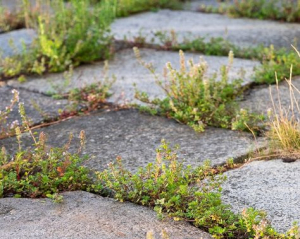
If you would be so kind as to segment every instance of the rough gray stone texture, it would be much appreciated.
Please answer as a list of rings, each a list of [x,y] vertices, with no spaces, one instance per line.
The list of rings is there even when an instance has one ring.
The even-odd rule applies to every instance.
[[[63,146],[68,140],[68,135],[72,132],[74,136],[78,136],[81,129],[85,131],[87,138],[86,148],[83,153],[90,155],[90,159],[84,164],[93,169],[100,170],[107,168],[107,163],[114,162],[117,156],[122,156],[124,165],[130,170],[134,171],[139,167],[145,166],[151,162],[155,162],[155,149],[160,145],[162,138],[174,145],[178,144],[180,147],[179,155],[181,159],[185,159],[185,165],[200,166],[207,159],[211,160],[213,165],[225,163],[227,159],[231,157],[236,158],[241,157],[262,144],[253,142],[250,134],[215,128],[209,128],[203,133],[197,133],[191,128],[185,125],[180,124],[175,121],[160,117],[141,114],[135,110],[120,110],[122,111],[102,112],[87,116],[76,118],[42,129],[48,136],[48,141],[51,146]],[[15,138],[11,138],[0,141],[0,146],[5,146],[11,152],[18,148]],[[21,140],[26,147],[30,147],[33,141],[25,137]],[[78,146],[76,139],[72,145]]]
[[[30,29],[20,29],[22,30],[17,30],[5,33],[0,34],[0,50],[2,54],[2,57],[6,57],[19,54],[22,53],[23,45],[24,44],[28,47],[32,42],[36,36],[36,32],[34,30]],[[12,41],[15,47],[11,47],[10,42],[11,41]]]
[[[186,11],[180,11],[163,10],[156,12],[151,12],[139,14],[125,18],[117,19],[112,25],[112,31],[115,35],[116,39],[121,40],[125,37],[130,40],[141,35],[145,37],[147,42],[151,42],[151,39],[154,37],[154,42],[159,44],[158,38],[155,38],[153,33],[160,31],[165,31],[169,32],[173,30],[177,33],[179,42],[183,41],[184,36],[190,39],[201,37],[222,37],[241,47],[252,46],[250,47],[261,44],[268,45],[273,44],[278,47],[286,47],[291,50],[291,44],[295,38],[300,38],[300,30],[298,24],[284,23],[251,19],[232,19],[226,16],[215,14],[209,14]]]
[[[273,99],[277,114],[279,111],[279,107],[281,104],[282,109],[288,112],[291,107],[290,88],[288,83],[285,80],[284,82],[279,83],[278,91],[276,85],[266,86],[260,86],[253,88],[245,98],[245,101],[241,101],[241,107],[249,109],[250,111],[265,114],[267,114],[268,109],[271,109],[274,113],[274,108],[272,102],[272,97]],[[297,108],[295,102],[296,102],[300,105],[300,93],[294,89],[294,95],[295,99],[294,104],[294,112],[296,116],[300,117],[300,112]],[[292,80],[292,84],[298,89],[300,89],[300,77],[294,77]]]
[[[116,54],[113,60],[109,61],[109,73],[115,75],[117,80],[111,89],[114,94],[110,99],[111,102],[114,102],[122,96],[122,101],[134,102],[134,96],[135,92],[133,84],[135,83],[137,87],[140,91],[144,91],[148,93],[150,97],[161,97],[165,94],[155,82],[155,78],[145,66],[140,65],[131,49],[126,49]],[[12,80],[8,84],[14,87],[19,87],[45,93],[57,91],[57,88],[63,91],[67,91],[73,88],[84,87],[82,86],[96,82],[103,81],[104,76],[103,67],[103,62],[99,62],[92,65],[78,67],[74,69],[73,75],[69,85],[65,88],[59,86],[63,84],[64,79],[63,74],[52,74],[36,77],[28,77],[26,83],[20,83],[16,80]],[[162,75],[164,67],[165,67],[167,62],[171,62],[171,64],[179,70],[179,54],[176,52],[149,50],[151,49],[141,49],[141,56],[144,61],[151,63],[157,71],[158,75]],[[252,81],[251,77],[254,67],[259,65],[259,62],[241,59],[235,59],[229,74],[229,78],[232,79],[241,78],[241,73],[243,69],[245,71],[244,82],[243,84],[247,84]],[[228,65],[228,57],[204,56],[200,54],[185,53],[186,60],[193,59],[197,64],[201,55],[208,64],[208,75],[212,75],[214,73],[219,71],[222,65]],[[54,88],[55,85],[59,87]]]
[[[227,180],[223,185],[223,195],[222,197],[224,202],[231,205],[236,212],[240,211],[244,208],[252,207],[256,209],[263,210],[268,213],[268,218],[274,227],[281,232],[284,232],[289,229],[294,221],[300,222],[300,180],[299,176],[300,170],[300,160],[293,163],[285,163],[278,159],[279,160],[265,161],[258,161],[247,164],[240,168],[226,172]]]
[[[38,124],[47,119],[53,118],[58,116],[58,110],[66,107],[68,102],[65,100],[55,100],[50,97],[44,96],[38,93],[35,93],[24,90],[19,90],[20,96],[19,94],[20,102],[24,103],[25,108],[28,119],[34,124]],[[5,107],[9,106],[13,97],[12,88],[5,86],[0,87],[0,111],[5,109]],[[9,124],[16,120],[21,122],[21,118],[18,111],[18,103],[14,106],[13,110],[9,115],[7,122]]]
[[[194,227],[190,224],[182,222],[176,222],[171,219],[159,220],[154,211],[148,208],[130,203],[121,203],[109,198],[105,198],[85,192],[76,191],[64,193],[64,202],[58,204],[48,199],[22,199],[8,198],[0,199],[0,234],[2,239],[18,238],[23,239],[28,238],[65,239],[69,238],[84,239],[139,239],[146,238],[147,231],[153,231],[156,238],[161,238],[160,233],[164,230],[168,232],[171,238],[175,239],[208,239],[212,238],[210,235]],[[10,208],[5,213],[1,213],[2,208]]]

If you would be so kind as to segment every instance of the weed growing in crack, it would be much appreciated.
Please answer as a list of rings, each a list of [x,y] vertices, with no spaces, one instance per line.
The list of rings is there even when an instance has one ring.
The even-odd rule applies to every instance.
[[[272,84],[276,83],[275,72],[277,73],[277,80],[282,82],[285,78],[289,78],[290,72],[290,66],[293,65],[294,69],[294,74],[299,76],[300,72],[300,62],[297,54],[295,51],[287,52],[285,49],[275,50],[273,46],[268,47],[270,48],[264,48],[263,53],[261,59],[262,65],[256,68],[256,70],[254,78],[256,82],[261,84],[263,83]]]
[[[151,10],[155,10],[161,8],[165,8],[178,9],[182,6],[179,4],[185,0],[132,0],[117,0],[119,1],[111,0],[116,2],[116,6],[115,10],[118,17],[122,17],[127,16],[131,14],[147,11]]]
[[[37,24],[37,20],[39,15],[42,14],[41,3],[42,5],[41,0],[37,0],[34,6],[29,1],[25,0],[22,0],[20,8],[12,11],[3,7],[0,2],[0,27],[1,31],[6,32],[18,29],[35,27]]]
[[[93,188],[89,170],[81,165],[85,159],[79,155],[85,143],[85,135],[83,131],[80,134],[80,146],[76,154],[70,153],[69,150],[73,136],[70,134],[69,142],[64,146],[60,148],[48,148],[46,144],[46,135],[42,132],[37,139],[34,134],[30,129],[23,105],[20,105],[20,112],[22,120],[22,126],[31,136],[34,143],[32,149],[23,150],[21,145],[22,135],[20,127],[16,127],[16,136],[19,146],[18,151],[11,156],[7,152],[3,146],[0,155],[0,197],[6,197],[10,196],[17,197],[48,197],[58,201],[62,199],[57,193],[65,191],[82,190],[90,191]]]
[[[204,6],[200,6],[199,11],[206,12],[226,14],[233,17],[242,17],[264,19],[268,19],[281,21],[292,22],[300,22],[300,5],[299,1],[289,0],[254,0],[236,0],[231,3],[223,3],[218,7]]]
[[[109,31],[110,24],[114,18],[111,4],[106,1],[96,4],[91,8],[91,4],[89,0],[71,0],[67,7],[63,0],[55,0],[50,3],[52,11],[44,12],[39,16],[37,30],[39,35],[30,48],[24,47],[23,52],[18,55],[2,59],[0,63],[0,74],[3,78],[7,78],[24,74],[41,74],[45,72],[58,72],[63,71],[71,66],[76,66],[82,63],[89,62],[100,59],[105,59],[109,57],[110,51],[111,37]]]
[[[257,238],[287,238],[297,238],[299,232],[296,226],[285,235],[277,233],[270,225],[264,212],[257,211],[251,208],[244,210],[242,214],[235,214],[231,211],[229,206],[222,203],[221,198],[221,184],[226,178],[218,173],[224,170],[222,167],[216,168],[212,168],[208,162],[197,168],[185,167],[178,157],[175,149],[170,148],[164,140],[161,145],[157,150],[156,159],[155,163],[150,163],[144,168],[140,168],[136,173],[132,173],[124,168],[121,158],[118,158],[116,164],[109,164],[109,169],[98,173],[98,179],[100,184],[105,188],[113,193],[115,198],[121,201],[128,201],[154,208],[160,218],[168,216],[177,221],[181,220],[190,222],[201,229],[207,231],[215,238],[238,238],[242,239]],[[146,238],[154,238],[150,231]]]
[[[230,51],[234,51],[235,57],[257,60],[261,61],[261,66],[256,67],[255,74],[253,78],[256,83],[261,84],[275,84],[274,72],[277,72],[278,81],[281,81],[289,77],[290,64],[294,66],[294,75],[300,75],[300,64],[296,51],[289,51],[285,48],[275,49],[273,45],[266,47],[262,45],[259,45],[255,47],[248,47],[242,48],[221,37],[208,39],[203,37],[193,39],[193,36],[190,36],[191,40],[187,37],[181,42],[178,41],[176,32],[172,31],[168,32],[164,31],[159,31],[153,34],[155,35],[163,46],[162,49],[173,50],[179,50],[196,52],[200,52],[206,55],[227,56]]]
[[[59,99],[64,98],[68,100],[69,102],[68,106],[63,110],[59,110],[60,118],[64,118],[70,116],[77,115],[83,112],[89,112],[98,109],[107,103],[106,99],[113,94],[109,91],[116,80],[116,76],[109,77],[108,72],[109,65],[105,60],[103,70],[103,80],[96,83],[93,83],[83,87],[70,90],[71,91],[65,94],[61,92],[52,96]],[[65,74],[67,84],[62,87],[55,87],[61,91],[67,87],[71,80],[72,74],[72,70]],[[79,79],[76,81],[80,81],[80,77]]]
[[[233,53],[230,51],[229,60],[229,66],[221,66],[221,79],[218,79],[216,73],[212,76],[207,76],[207,63],[200,59],[199,64],[195,64],[191,59],[188,63],[190,67],[186,67],[184,53],[180,50],[180,70],[174,69],[168,62],[164,74],[165,80],[161,80],[156,74],[152,66],[144,62],[141,58],[138,49],[134,48],[135,53],[140,63],[150,70],[153,74],[157,83],[165,92],[167,98],[161,99],[158,98],[150,100],[147,94],[136,90],[136,98],[149,105],[145,107],[141,107],[142,110],[147,111],[153,114],[158,114],[173,118],[180,122],[187,124],[197,131],[202,132],[206,126],[212,126],[226,128],[230,128],[236,130],[247,130],[252,129],[257,130],[256,124],[263,119],[263,116],[251,114],[243,109],[239,109],[236,99],[242,95],[243,89],[241,86],[241,80],[233,80],[231,83],[228,78],[228,73],[231,67],[233,60]]]

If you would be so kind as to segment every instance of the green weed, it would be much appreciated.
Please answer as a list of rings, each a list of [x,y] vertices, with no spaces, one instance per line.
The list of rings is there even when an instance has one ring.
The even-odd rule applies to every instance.
[[[196,226],[208,232],[215,238],[238,238],[242,239],[257,238],[296,238],[299,233],[297,226],[285,235],[277,233],[270,225],[266,219],[265,213],[250,208],[246,210],[241,214],[235,214],[231,211],[229,206],[222,203],[221,198],[221,184],[226,178],[218,174],[224,169],[220,168],[216,169],[210,166],[208,162],[201,166],[195,169],[184,166],[177,156],[176,149],[171,149],[167,143],[163,141],[161,145],[157,150],[156,159],[155,163],[150,163],[144,168],[140,168],[136,173],[132,173],[125,169],[120,158],[118,158],[116,164],[110,164],[108,170],[98,173],[98,178],[101,185],[109,190],[112,190],[114,197],[120,201],[130,201],[139,204],[152,207],[157,212],[159,217],[167,216],[172,217],[175,221],[181,220],[191,222]],[[147,238],[153,238],[153,234],[149,233]]]
[[[207,72],[207,65],[203,60],[197,64],[190,60],[187,68],[183,52],[180,50],[180,70],[174,69],[168,62],[164,74],[165,79],[161,80],[155,73],[154,69],[150,65],[145,63],[140,57],[139,51],[135,48],[135,53],[140,63],[150,70],[156,79],[157,84],[164,90],[167,98],[161,99],[157,99],[150,100],[147,94],[136,90],[136,98],[149,105],[141,108],[153,114],[158,114],[173,118],[180,122],[187,124],[197,131],[202,132],[206,126],[212,126],[226,128],[230,128],[236,130],[249,130],[250,128],[257,130],[256,123],[264,118],[262,116],[250,114],[245,110],[240,110],[236,99],[242,95],[243,91],[240,78],[229,83],[228,74],[233,61],[233,52],[230,53],[228,66],[222,66],[220,70],[220,79],[217,78],[217,74],[208,77]]]
[[[83,190],[90,191],[92,188],[92,181],[89,175],[90,171],[81,165],[84,159],[79,155],[85,143],[85,135],[83,131],[80,134],[80,145],[76,154],[70,153],[69,149],[73,136],[70,135],[69,141],[64,147],[58,148],[48,148],[46,144],[46,135],[42,132],[37,139],[31,130],[25,113],[24,106],[19,104],[22,121],[22,126],[26,132],[30,134],[34,143],[32,149],[23,150],[21,146],[22,135],[19,127],[16,128],[16,137],[19,144],[19,150],[13,155],[8,155],[4,147],[0,153],[0,197],[14,196],[15,197],[48,197],[59,201],[60,197],[56,194],[64,191]]]
[[[281,81],[289,77],[290,71],[290,66],[294,65],[294,75],[300,75],[300,62],[297,53],[293,50],[290,51],[284,48],[275,49],[273,45],[266,47],[262,45],[254,47],[248,47],[242,48],[221,37],[208,39],[205,37],[198,38],[191,40],[187,37],[182,42],[178,42],[177,35],[174,31],[164,32],[159,31],[154,34],[160,41],[164,49],[171,50],[179,50],[196,52],[200,52],[207,55],[227,56],[230,51],[234,52],[235,57],[256,60],[260,61],[262,65],[256,68],[255,75],[253,78],[256,83],[261,84],[272,84],[276,83],[275,78],[275,71],[277,74],[278,80]]]
[[[225,3],[221,4],[219,8],[212,7],[208,6],[201,6],[199,10],[201,11],[208,12],[227,14],[234,17],[242,17],[264,19],[268,19],[281,21],[292,22],[300,22],[300,2],[292,0],[236,0],[231,3]]]
[[[164,8],[179,9],[181,5],[179,4],[184,0],[117,0],[119,1],[113,0],[112,1],[116,2],[115,3],[116,8],[115,9],[117,18],[118,17],[122,17],[127,16],[131,14],[147,11],[151,10],[155,10],[160,8]]]
[[[83,63],[101,59],[108,59],[110,52],[111,37],[109,33],[109,27],[114,17],[111,5],[106,1],[96,4],[91,9],[91,4],[89,0],[71,0],[67,7],[62,0],[51,1],[51,13],[43,12],[38,19],[38,36],[30,48],[23,47],[23,52],[18,55],[2,59],[0,63],[0,74],[3,78],[7,78],[24,74],[41,74],[45,72],[59,72],[68,69],[71,65],[76,66]]]
[[[22,0],[21,4],[22,5],[18,6],[18,9],[11,11],[1,6],[1,1],[0,4],[0,29],[5,32],[23,28],[32,28],[36,26],[38,17],[42,12],[41,7],[41,0],[37,0],[34,6],[27,0]]]

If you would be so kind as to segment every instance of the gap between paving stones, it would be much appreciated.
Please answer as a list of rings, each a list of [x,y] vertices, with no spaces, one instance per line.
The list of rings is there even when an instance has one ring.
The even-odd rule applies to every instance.
[[[38,93],[34,93],[23,89],[18,89],[19,93],[19,102],[23,102],[25,107],[26,113],[32,125],[37,125],[42,123],[45,121],[50,121],[59,117],[58,110],[66,108],[68,104],[68,100],[56,100],[50,97],[42,95]],[[13,96],[12,92],[13,88],[6,86],[2,86],[4,87],[0,87],[0,108],[2,111],[6,107],[10,105]],[[10,125],[13,121],[18,120],[21,124],[21,119],[18,108],[18,103],[14,107],[12,112],[8,115],[7,124]]]
[[[161,98],[165,96],[163,91],[155,82],[155,77],[145,67],[140,65],[135,57],[132,49],[127,49],[116,53],[115,57],[109,63],[109,75],[115,75],[117,80],[113,85],[111,90],[113,94],[107,101],[117,103],[141,103],[134,98],[135,90],[133,84],[141,91],[145,91],[152,98],[159,97]],[[80,88],[90,84],[103,81],[104,75],[103,66],[103,62],[98,62],[93,64],[80,66],[74,69],[69,85],[64,88],[62,86],[65,80],[63,73],[49,74],[39,76],[27,77],[26,83],[21,83],[16,80],[11,80],[6,83],[13,88],[20,88],[45,94],[56,92],[58,87],[64,93],[75,88]],[[151,49],[140,49],[142,59],[147,62],[152,63],[158,74],[162,76],[164,68],[167,62],[171,62],[174,67],[178,69],[180,65],[179,60],[179,55],[177,52],[163,51],[159,51]],[[253,68],[260,65],[260,62],[242,59],[235,58],[229,74],[229,79],[232,80],[239,78],[244,74],[243,86],[250,85],[252,81],[251,77],[254,72]],[[201,55],[208,65],[208,76],[218,72],[222,65],[228,65],[228,57],[205,56],[205,55],[193,53],[185,53],[186,60],[193,58],[197,63]]]
[[[74,151],[79,144],[77,137],[82,129],[85,131],[87,140],[85,149],[83,153],[89,155],[90,159],[84,164],[89,168],[100,171],[106,168],[108,163],[114,162],[117,156],[122,156],[125,167],[132,171],[136,171],[140,167],[146,166],[149,163],[155,161],[156,154],[155,149],[159,146],[162,139],[165,139],[173,145],[180,145],[179,156],[181,159],[185,159],[185,165],[197,166],[202,165],[205,160],[211,160],[212,165],[217,165],[224,164],[230,158],[238,158],[245,155],[254,150],[265,146],[263,140],[259,138],[257,142],[254,141],[251,134],[247,133],[215,128],[207,128],[205,132],[201,133],[197,133],[187,125],[180,124],[175,121],[161,117],[142,114],[135,110],[118,110],[120,111],[100,112],[85,116],[77,117],[42,129],[38,129],[37,132],[45,132],[48,137],[49,147],[54,147],[63,145],[68,142],[69,134],[73,133],[75,137],[72,147]],[[15,152],[19,146],[15,138],[8,138],[0,141],[1,146],[7,147],[9,153]],[[26,133],[22,139],[22,143],[25,148],[32,146],[32,139]]]
[[[137,132],[139,135],[138,139],[136,140],[134,140],[136,131],[131,129],[128,131],[126,132],[131,132],[131,134],[129,134],[128,138],[120,136],[120,133],[118,136],[124,141],[129,140],[129,144],[122,144],[120,145],[126,147],[131,146],[132,146],[141,142],[143,142],[143,145],[147,145],[149,148],[149,143],[145,142],[146,141],[145,139],[149,137],[146,132],[146,136],[141,135],[141,138],[140,136],[140,132],[144,132],[144,129],[142,125],[146,125],[148,128],[149,123],[147,123],[148,121],[144,122],[143,121],[140,125],[139,127],[142,127],[142,130]],[[47,130],[50,136],[51,141],[52,143],[51,133],[54,134],[55,134],[55,130],[57,130],[61,133],[61,129],[65,127],[67,123],[68,122],[69,124],[72,120],[73,123],[74,121],[78,122],[83,119],[81,118],[77,118],[79,119],[73,119],[69,121],[65,122],[59,125],[53,126],[44,129]],[[146,164],[146,162],[149,162],[146,159],[150,160],[148,159],[154,160],[155,155],[154,151],[155,147],[159,144],[159,140],[157,136],[157,138],[149,138],[153,139],[156,143],[151,146],[154,146],[148,150],[152,150],[152,153],[148,152],[145,153],[150,156],[148,158],[148,156],[144,158],[144,162],[142,158],[142,164]],[[114,123],[114,127],[118,129],[112,132],[113,133],[123,132],[123,129],[117,128],[118,127],[123,124],[124,120],[129,124],[128,121],[132,121],[132,118],[135,119],[135,117],[130,118],[126,121],[125,119],[127,116],[126,117],[120,116],[120,119],[116,121],[118,122],[116,123]],[[171,134],[171,135],[166,133],[165,135],[169,136],[169,138],[178,137],[180,142],[186,140],[186,138],[191,138],[189,137],[191,136],[187,137],[188,136],[182,137],[182,133],[180,130],[179,133],[177,131],[175,134]],[[71,132],[72,127],[76,127],[77,123],[75,123],[68,127],[66,127],[68,131],[63,131],[62,134],[64,135],[60,135],[58,136],[59,140],[56,142],[61,142],[62,136],[67,140],[68,136],[67,134],[70,130]],[[190,153],[190,152],[195,150],[193,149],[197,147],[197,145],[195,147],[195,145],[191,148],[187,148],[186,152],[189,152],[189,153],[183,154],[185,157],[186,158],[190,158],[186,156],[191,156],[193,159],[193,155],[194,157],[196,153],[197,154],[199,155],[204,153],[202,152],[196,152]],[[231,151],[232,149],[232,144],[231,139],[227,140],[231,143],[230,148],[226,148],[227,146],[225,147],[223,153],[223,149],[221,150],[222,152],[217,152],[221,154],[217,157],[222,157],[225,159],[226,152],[225,154],[224,152],[227,151]],[[129,165],[129,167],[133,167],[134,168],[138,166],[130,163],[128,159],[130,157],[130,153],[132,152],[126,151],[125,152],[125,154],[128,158],[126,160],[126,164],[124,165]],[[103,139],[104,144],[108,142],[115,141],[114,135],[110,134],[107,133],[105,136],[108,136],[108,138],[105,138],[105,143]],[[96,137],[91,138],[91,140],[93,144],[93,147],[96,148],[99,146],[99,139]],[[98,167],[102,169],[104,167],[101,165],[102,161],[100,164],[100,167],[98,162],[93,162],[88,166],[93,165],[90,167],[94,168],[94,165],[96,169]],[[136,155],[140,155],[141,154],[141,150],[140,152],[139,149],[134,148],[133,153],[134,157],[138,162],[138,158],[134,156]],[[218,130],[220,129],[208,129],[208,138],[210,137],[210,132],[214,132],[215,130],[219,135],[221,131]],[[236,169],[226,173],[228,174],[228,175],[237,173],[240,169]],[[113,153],[113,154],[106,158],[110,158],[112,160],[118,155],[117,153]],[[110,145],[107,147],[108,145],[104,145],[106,146],[105,150],[110,150],[109,147],[112,147],[116,148],[118,146],[116,145]],[[98,156],[101,154],[97,151],[97,149],[93,151],[93,150],[94,149],[90,148],[93,153],[99,153]],[[106,120],[107,121],[117,118],[113,115],[111,116],[110,116],[109,120]],[[158,133],[162,131],[157,129],[156,128],[156,132],[154,129],[154,133]],[[252,189],[251,188],[252,184],[250,182],[250,185],[249,192],[252,193]],[[212,142],[213,145],[217,145],[218,142],[217,141],[213,142],[215,141]],[[184,132],[188,131],[187,130],[187,126],[184,126],[185,128]],[[287,218],[290,220],[294,219],[292,214],[292,217],[290,218],[291,217]],[[94,127],[94,132],[97,132],[97,128]],[[189,140],[186,145],[190,145],[191,144]],[[177,125],[176,128],[178,127],[178,124],[173,121],[173,123]],[[103,125],[102,124],[101,129],[105,127],[105,125]],[[291,222],[287,220],[286,220],[283,220],[289,223]],[[227,130],[225,135],[229,134]],[[210,146],[207,144],[203,144],[205,145],[208,147]],[[242,195],[246,198],[248,197],[246,194],[246,196]],[[92,123],[96,121],[92,120],[91,120]],[[97,125],[96,123],[95,125],[99,127],[98,123]],[[279,226],[279,230],[281,228],[280,224]],[[252,93],[255,95],[256,92]],[[167,128],[169,127],[164,127],[164,129]],[[178,62],[178,57],[176,59]],[[150,115],[149,117],[149,122],[150,120]],[[105,120],[105,116],[104,119],[99,120]],[[125,151],[120,150],[122,152],[124,152]],[[236,205],[232,205],[235,207],[236,207]],[[271,214],[272,212],[272,207],[271,209]],[[109,113],[104,113],[107,114],[111,114]],[[211,133],[212,136],[214,134],[212,133]],[[11,140],[13,139],[9,139],[8,141]],[[239,192],[236,194],[239,195]],[[281,215],[282,217],[282,214],[278,215],[280,216]],[[151,119],[152,120],[153,120],[152,116]],[[1,142],[5,142],[7,141],[3,141]],[[276,221],[275,219],[275,223],[277,223]],[[131,128],[133,124],[134,125],[133,123],[131,126]],[[214,136],[211,137],[215,138]],[[233,195],[233,192],[232,194],[229,195]],[[79,125],[81,124],[79,123],[78,123]],[[189,133],[192,134],[192,132]],[[103,135],[99,134],[102,136],[103,136]],[[207,139],[205,140],[206,142],[207,140]],[[224,161],[224,160],[222,161],[223,163]],[[196,163],[194,162],[193,162],[194,164]],[[233,196],[232,196],[233,198],[235,197]],[[241,199],[240,199],[241,201],[243,200]],[[283,201],[284,203],[286,202],[284,201]],[[249,204],[245,205],[248,206],[248,205]],[[119,112],[114,112],[117,113]],[[91,116],[86,116],[89,117]],[[162,119],[165,120],[167,119]],[[81,123],[84,124],[86,123]],[[238,140],[240,139],[235,139]],[[25,144],[27,143],[26,141]],[[245,145],[247,144],[246,142]],[[94,160],[93,158],[92,161]],[[88,164],[90,163],[89,161]],[[234,181],[229,181],[232,182]],[[129,148],[130,151],[130,147]]]

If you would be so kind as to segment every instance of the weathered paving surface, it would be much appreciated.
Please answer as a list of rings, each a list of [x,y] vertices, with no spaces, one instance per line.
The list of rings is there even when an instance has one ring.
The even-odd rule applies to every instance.
[[[157,219],[156,213],[151,209],[130,203],[121,203],[109,198],[105,198],[85,192],[76,191],[64,193],[64,203],[55,203],[48,199],[20,199],[10,198],[0,199],[0,235],[2,239],[19,238],[31,238],[63,239],[72,238],[81,239],[85,238],[92,239],[139,239],[146,238],[147,231],[153,231],[156,238],[161,238],[160,233],[164,230],[168,232],[171,238],[182,239],[200,239],[198,238],[209,239],[213,237],[187,223],[177,222],[167,219],[163,221]],[[1,212],[4,207],[4,213]]]
[[[115,102],[122,95],[122,100],[133,103],[135,91],[133,84],[136,84],[137,89],[147,92],[152,97],[162,97],[164,94],[160,87],[156,84],[154,75],[147,69],[139,63],[134,54],[132,49],[126,49],[116,54],[113,60],[109,61],[109,72],[115,75],[117,80],[111,90],[114,94],[110,101]],[[96,82],[103,81],[104,75],[103,66],[103,61],[92,65],[77,67],[74,71],[70,83],[67,87],[59,87],[65,81],[64,74],[52,74],[36,77],[28,77],[26,83],[20,83],[16,80],[8,82],[11,87],[23,88],[44,93],[55,92],[58,88],[62,91],[66,91]],[[167,62],[171,62],[174,67],[180,69],[179,56],[178,52],[160,51],[145,49],[141,49],[141,56],[144,61],[153,65],[161,79],[163,79],[162,74]],[[259,62],[241,59],[235,59],[229,74],[229,80],[240,78],[244,79],[243,84],[248,84],[252,81],[251,77],[254,67],[259,65]],[[208,68],[208,75],[212,75],[220,70],[222,65],[228,65],[228,57],[204,56],[199,54],[185,53],[186,60],[193,59],[198,64],[200,56],[207,62]],[[242,77],[243,70],[246,74]],[[54,89],[53,86],[59,86]]]
[[[141,114],[135,110],[103,111],[65,121],[36,131],[44,131],[48,137],[49,146],[61,146],[68,142],[68,134],[73,133],[76,137],[82,129],[87,133],[87,143],[83,153],[90,155],[90,159],[84,163],[91,169],[102,170],[118,156],[122,156],[125,167],[132,171],[155,160],[155,149],[159,146],[162,139],[166,139],[171,145],[180,144],[179,157],[185,160],[185,165],[199,166],[207,159],[211,160],[213,165],[223,164],[230,157],[238,158],[263,145],[261,138],[257,144],[249,134],[214,128],[209,128],[203,133],[197,133],[187,126],[165,118]],[[162,230],[166,229],[172,238],[212,238],[206,234],[188,224],[180,222],[157,220],[155,212],[149,209],[128,203],[123,203],[84,192],[64,192],[65,201],[61,204],[55,204],[47,199],[16,199],[10,198],[0,199],[0,238],[98,238],[102,239],[133,238],[145,238],[147,231],[154,230],[158,239]],[[234,19],[221,15],[195,12],[201,4],[216,6],[220,4],[214,0],[195,0],[185,5],[185,9],[191,11],[178,11],[164,10],[139,14],[116,20],[112,26],[112,31],[117,40],[140,38],[145,37],[147,43],[162,44],[154,34],[159,31],[168,33],[173,29],[178,36],[178,43],[186,38],[190,40],[200,37],[222,37],[241,47],[253,46],[261,44],[289,48],[294,39],[300,37],[299,24],[294,24],[248,19]],[[228,179],[223,186],[223,201],[231,205],[235,212],[240,212],[243,208],[252,207],[266,211],[270,220],[277,230],[284,232],[290,227],[293,221],[300,220],[300,181],[299,177],[300,161],[288,164],[279,160],[253,162],[225,173]],[[57,110],[67,106],[66,100],[58,101],[39,93],[67,92],[72,89],[96,82],[102,82],[104,77],[103,62],[91,64],[75,68],[69,85],[65,87],[65,79],[63,74],[52,74],[36,77],[29,77],[23,85],[14,80],[8,83],[10,87],[0,87],[0,110],[9,105],[12,87],[18,88],[20,92],[20,101],[24,101],[27,114],[34,124],[44,121],[44,117],[32,104],[32,100],[38,104],[40,109],[51,117],[57,116]],[[164,96],[163,91],[156,85],[154,76],[146,69],[138,63],[131,48],[116,53],[115,58],[110,61],[110,75],[114,74],[117,79],[111,90],[114,94],[108,101],[117,103],[136,102],[134,98],[134,82],[139,90],[147,92],[151,98]],[[22,29],[0,35],[0,45],[4,57],[21,53],[23,41],[28,46],[36,36],[35,31]],[[268,87],[260,86],[253,89],[240,105],[258,113],[265,113],[272,105]],[[141,55],[144,60],[153,64],[160,76],[167,61],[179,69],[179,60],[178,53],[141,49]],[[240,76],[241,68],[246,73],[243,84],[252,82],[253,68],[260,63],[247,60],[235,59],[230,75],[231,80]],[[218,71],[220,66],[228,63],[227,57],[219,57],[203,56],[209,67],[208,76]],[[279,85],[281,102],[285,110],[290,104],[289,96],[290,92],[286,82]],[[0,147],[4,146],[11,152],[15,152],[18,146],[15,138],[0,140]],[[33,144],[28,134],[24,134],[22,141],[23,147],[29,147]],[[4,0],[4,5],[12,9],[20,0]],[[193,57],[196,62],[201,54],[186,53],[186,60]],[[276,86],[271,86],[274,102],[278,101]],[[19,119],[16,107],[8,121]],[[10,38],[14,41],[16,48],[15,52],[9,45]],[[79,140],[75,138],[71,150],[75,150]],[[295,78],[294,83],[300,89],[300,79]],[[300,99],[299,94],[295,92],[296,100]]]
[[[144,36],[147,42],[151,43],[153,37],[155,42],[159,44],[158,39],[153,35],[158,31],[165,31],[169,32],[173,30],[177,33],[179,42],[183,41],[184,36],[190,39],[201,37],[222,37],[241,47],[250,46],[252,47],[256,45],[263,44],[267,46],[274,44],[274,46],[291,48],[290,46],[294,38],[300,38],[300,30],[297,24],[275,22],[273,21],[265,21],[253,19],[233,19],[226,16],[215,14],[209,14],[186,11],[179,11],[163,10],[156,12],[148,12],[135,15],[125,18],[117,19],[112,25],[112,31],[115,35],[116,39],[121,40],[125,37],[131,41],[135,37]]]
[[[247,164],[241,168],[226,172],[227,180],[223,185],[223,201],[233,207],[234,211],[239,212],[245,208],[252,207],[256,209],[263,210],[268,213],[268,218],[276,229],[282,232],[284,232],[289,229],[294,221],[300,222],[300,180],[299,176],[300,170],[300,160],[292,163],[285,163],[278,159],[279,160],[265,161],[258,161]]]
[[[63,109],[69,104],[66,100],[55,100],[50,97],[44,96],[38,93],[35,93],[24,90],[18,90],[20,94],[19,97],[19,102],[23,102],[28,119],[30,120],[32,124],[37,124],[42,122],[45,120],[57,117],[59,115],[58,110]],[[8,106],[10,105],[13,97],[12,90],[13,89],[9,87],[5,86],[0,88],[0,110],[4,110]],[[9,124],[16,120],[18,120],[21,124],[21,118],[19,114],[18,107],[18,103],[16,103],[12,111],[9,115],[7,122]]]
[[[279,113],[279,107],[281,104],[281,107],[284,111],[289,112],[292,104],[289,84],[285,81],[278,84],[278,90],[276,85],[266,86],[262,86],[256,87],[250,91],[249,95],[246,96],[244,101],[241,102],[241,107],[247,108],[253,112],[261,113],[266,115],[270,108],[274,113]],[[300,92],[296,91],[300,88],[300,77],[296,77],[292,79],[292,83],[297,89],[293,89],[294,95],[293,106],[295,115],[299,117],[300,115],[300,109],[298,111],[296,101],[300,107]],[[274,110],[274,104],[275,106],[276,112]],[[274,103],[272,103],[272,98]]]
[[[255,148],[257,145],[252,139],[250,134],[221,129],[209,128],[203,133],[197,133],[189,127],[167,119],[162,117],[158,117],[142,114],[135,110],[120,110],[122,111],[97,113],[92,115],[73,119],[65,122],[42,129],[48,136],[50,146],[63,146],[68,140],[68,135],[72,132],[76,137],[82,129],[85,131],[87,138],[85,153],[91,156],[86,165],[93,169],[102,170],[107,167],[107,163],[114,162],[117,156],[121,156],[126,167],[132,171],[151,162],[155,162],[155,149],[159,146],[162,139],[165,139],[173,145],[180,144],[180,158],[185,159],[185,163],[194,166],[199,166],[207,159],[211,160],[213,165],[225,163],[228,158],[232,157],[236,158],[244,155]],[[4,145],[10,152],[18,147],[14,138],[4,140],[0,141],[0,145]],[[32,145],[32,140],[23,137],[22,141],[27,147]],[[78,146],[75,141],[73,145]]]
[[[32,42],[36,35],[35,31],[31,29],[20,29],[22,30],[17,30],[5,33],[0,34],[0,51],[2,52],[2,56],[3,58],[9,56],[20,54],[21,54],[23,49],[23,45],[29,46]],[[11,46],[10,42],[12,42],[14,46]]]

